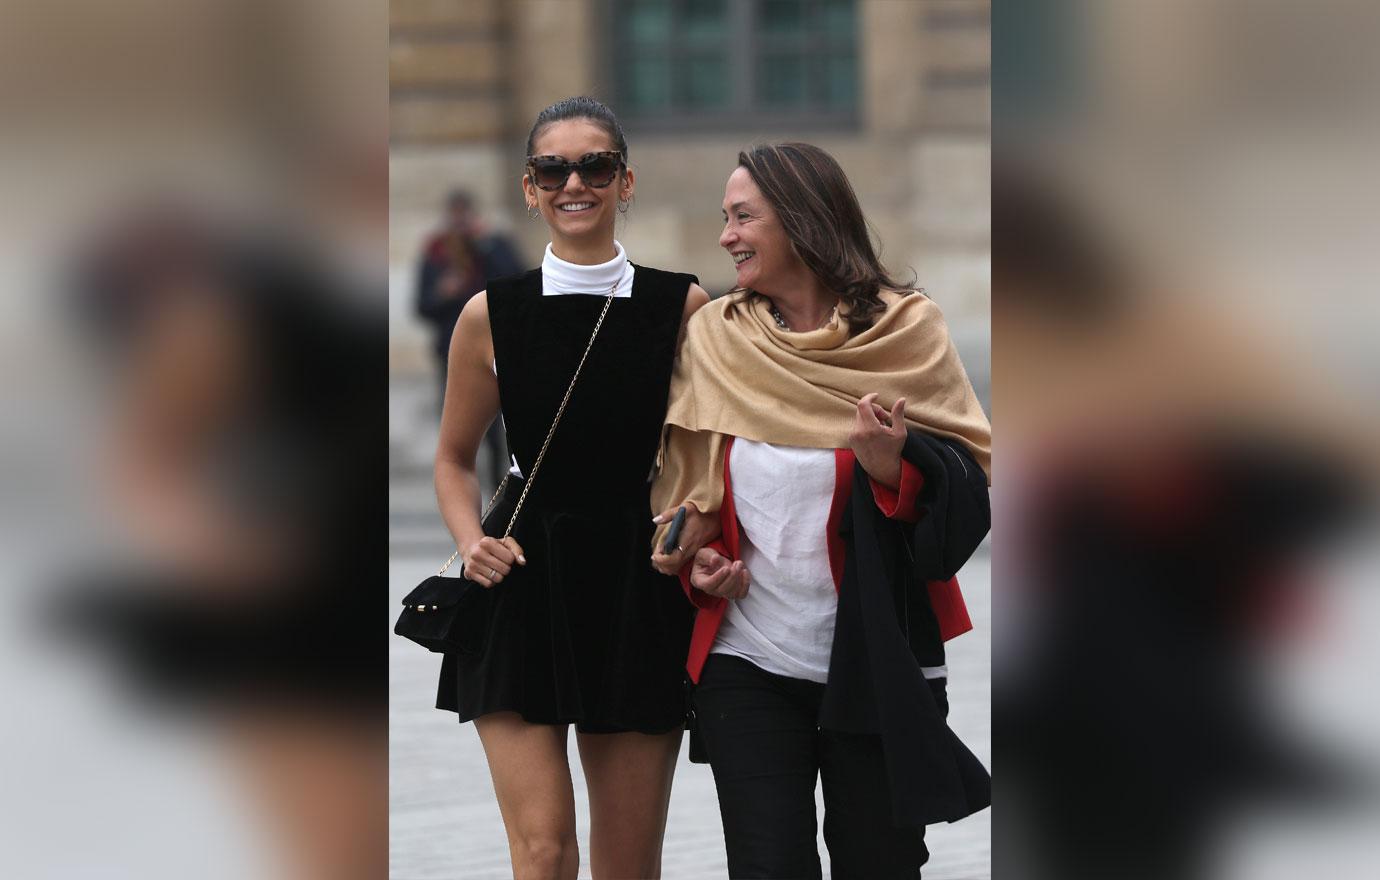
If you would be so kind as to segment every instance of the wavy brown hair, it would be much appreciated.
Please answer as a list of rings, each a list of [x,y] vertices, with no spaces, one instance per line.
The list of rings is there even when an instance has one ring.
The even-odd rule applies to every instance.
[[[825,286],[847,304],[850,335],[866,330],[886,307],[879,294],[883,288],[909,293],[915,283],[901,284],[889,275],[878,259],[867,224],[855,192],[837,161],[821,148],[806,143],[792,142],[757,146],[739,153],[738,164],[746,169],[776,213],[797,255]],[[754,290],[744,290],[748,298],[762,296]]]

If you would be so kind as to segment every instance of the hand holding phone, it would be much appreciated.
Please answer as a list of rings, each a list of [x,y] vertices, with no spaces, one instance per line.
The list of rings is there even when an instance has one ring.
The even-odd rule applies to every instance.
[[[680,535],[687,518],[687,510],[686,506],[680,506],[674,516],[663,541],[661,548],[662,554],[667,555],[675,552],[679,542]]]

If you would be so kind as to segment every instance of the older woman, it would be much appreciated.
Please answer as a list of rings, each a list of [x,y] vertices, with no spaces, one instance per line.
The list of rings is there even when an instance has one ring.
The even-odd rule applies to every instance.
[[[779,144],[743,152],[725,188],[723,246],[736,262],[737,288],[693,315],[673,381],[660,471],[652,492],[658,522],[683,503],[690,523],[672,554],[653,554],[655,567],[680,574],[687,595],[698,610],[688,658],[699,738],[714,772],[732,877],[819,877],[813,789],[822,778],[825,806],[824,831],[834,877],[915,877],[926,858],[924,824],[966,816],[989,803],[991,779],[948,729],[943,640],[971,627],[952,576],[986,533],[990,429],[933,301],[892,281],[875,255],[857,198],[839,165],[825,151],[807,144]]]

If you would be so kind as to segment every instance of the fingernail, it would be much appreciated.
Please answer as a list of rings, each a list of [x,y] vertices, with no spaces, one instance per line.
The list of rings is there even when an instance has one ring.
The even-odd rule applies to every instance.
[[[520,554],[517,558],[518,562],[525,565],[526,561],[525,556]]]
[[[660,514],[652,518],[652,522],[659,524],[663,522],[663,518]]]

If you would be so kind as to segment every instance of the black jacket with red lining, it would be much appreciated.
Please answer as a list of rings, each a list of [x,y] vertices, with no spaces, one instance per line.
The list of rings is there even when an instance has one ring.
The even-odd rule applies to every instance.
[[[871,480],[848,449],[835,449],[836,483],[828,521],[828,553],[839,601],[829,675],[820,716],[821,728],[881,735],[889,773],[894,820],[904,826],[956,820],[990,805],[990,775],[949,728],[945,716],[920,668],[944,664],[943,642],[973,628],[955,576],[990,530],[990,507],[985,474],[960,444],[911,430],[902,451],[902,483],[896,492]],[[697,681],[727,608],[727,600],[698,591],[690,585],[688,564],[681,572],[682,587],[698,610],[687,661],[691,681]],[[733,439],[729,438],[724,471],[725,493],[720,515],[722,535],[709,546],[730,559],[740,559],[740,532],[733,501],[730,465]],[[704,758],[697,746],[691,758]]]

